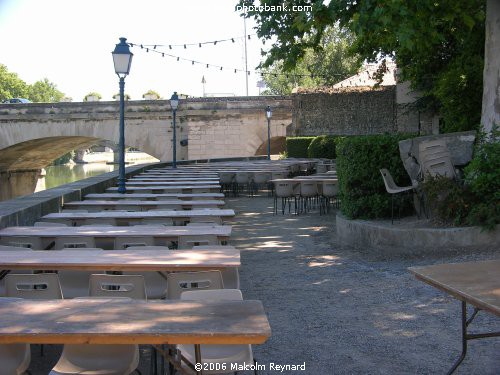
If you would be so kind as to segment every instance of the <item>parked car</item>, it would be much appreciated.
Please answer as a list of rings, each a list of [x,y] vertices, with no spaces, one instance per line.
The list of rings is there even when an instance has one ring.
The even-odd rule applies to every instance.
[[[21,98],[12,98],[10,99],[4,100],[3,103],[31,103],[31,101],[27,99]]]

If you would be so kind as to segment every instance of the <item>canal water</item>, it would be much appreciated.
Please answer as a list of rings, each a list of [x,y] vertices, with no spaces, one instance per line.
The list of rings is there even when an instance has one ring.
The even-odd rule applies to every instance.
[[[56,187],[68,183],[76,181],[112,171],[118,168],[118,165],[101,163],[94,163],[90,164],[84,164],[62,165],[50,166],[45,168],[45,175],[39,178],[35,191],[36,192]]]
[[[45,174],[39,178],[35,191],[36,192],[56,187],[65,184],[105,173],[118,169],[118,164],[107,164],[101,161],[100,163],[74,164],[51,166],[45,168]],[[133,160],[127,160],[127,167],[134,164],[151,163],[159,161],[152,157],[146,156],[139,159]]]

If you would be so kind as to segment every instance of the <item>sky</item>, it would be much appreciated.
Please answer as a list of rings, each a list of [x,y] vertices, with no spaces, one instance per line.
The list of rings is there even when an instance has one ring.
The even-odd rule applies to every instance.
[[[205,90],[206,94],[246,95],[245,72],[234,73],[234,69],[245,70],[244,45],[244,20],[235,9],[238,0],[184,0],[178,1],[154,0],[0,0],[0,64],[6,65],[8,70],[30,84],[44,78],[56,84],[57,88],[75,101],[81,101],[85,95],[91,92],[99,92],[104,100],[111,100],[118,91],[118,78],[115,73],[111,53],[121,37],[126,37],[128,42],[136,44],[165,45],[156,49],[191,61],[184,61],[166,57],[136,47],[130,48],[134,55],[129,76],[125,79],[125,92],[134,100],[140,100],[148,90],[154,90],[164,98],[169,98],[174,91],[196,97],[203,95],[202,76],[206,79]],[[248,82],[248,95],[258,95],[257,81],[261,78],[253,71],[262,59],[261,49],[266,47],[256,38],[253,20],[246,20],[246,29],[251,39],[246,38],[248,68],[251,72]],[[201,46],[173,47],[169,49],[169,45],[220,40],[234,38],[235,42],[223,42]],[[222,71],[218,68],[206,68],[206,63],[225,67]],[[192,65],[191,60],[205,63]]]

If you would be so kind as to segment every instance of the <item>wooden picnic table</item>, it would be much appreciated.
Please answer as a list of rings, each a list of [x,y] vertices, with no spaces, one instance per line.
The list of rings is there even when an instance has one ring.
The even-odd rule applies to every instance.
[[[221,250],[96,250],[82,249],[60,250],[29,250],[11,247],[12,251],[1,251],[0,264],[0,269],[11,270],[58,270],[99,271],[129,271],[133,272],[162,271],[166,272],[175,271],[186,271],[221,270],[227,268],[240,267],[240,251],[235,249]]]
[[[135,184],[139,182],[161,182],[170,183],[174,182],[179,184],[180,183],[201,183],[201,182],[209,184],[213,183],[218,184],[219,182],[219,178],[198,178],[194,177],[184,178],[171,177],[155,176],[149,177],[139,176],[141,177],[136,177],[129,179],[128,178],[126,183],[131,184]]]
[[[171,210],[157,211],[137,211],[133,212],[109,211],[85,212],[65,212],[48,214],[42,217],[42,221],[55,222],[64,222],[71,221],[73,225],[81,225],[85,223],[87,219],[115,219],[119,226],[121,223],[132,225],[145,219],[156,218],[169,218],[187,221],[194,217],[201,217],[230,218],[235,216],[234,210],[230,209],[209,209],[205,210],[189,210],[175,211]]]
[[[127,191],[146,191],[161,192],[176,191],[180,190],[184,193],[192,193],[198,190],[207,190],[213,193],[220,192],[221,186],[218,184],[205,184],[201,185],[185,184],[181,184],[179,185],[163,185],[147,186],[127,185],[126,188]],[[118,187],[111,187],[105,190],[111,192],[118,191]]]
[[[127,180],[126,187],[133,186],[156,186],[154,185],[171,186],[182,187],[182,185],[189,185],[193,186],[202,185],[219,185],[219,180],[193,180],[187,179],[189,180],[175,180],[165,181],[161,180],[157,181],[143,181]]]
[[[156,301],[113,299],[26,300],[17,300],[4,298],[0,300],[0,344],[24,343],[45,344],[195,344],[195,361],[201,364],[200,344],[262,344],[271,336],[271,330],[261,302],[252,300],[240,301],[178,301],[168,300]],[[173,359],[164,351],[158,347],[161,354],[168,360]]]
[[[223,207],[226,203],[222,200],[192,200],[188,201],[184,200],[154,200],[156,201],[148,200],[86,200],[82,201],[74,201],[65,203],[63,208],[80,209],[92,209],[96,210],[115,209],[120,209],[120,207],[137,207],[137,211],[144,210],[148,210],[167,207],[180,206],[184,209],[190,209],[198,207]]]
[[[150,225],[143,225],[141,226],[102,226],[58,227],[41,227],[19,226],[0,229],[0,239],[1,243],[8,243],[9,239],[13,240],[17,237],[30,237],[41,238],[43,243],[43,249],[47,248],[53,240],[59,237],[66,237],[79,236],[95,238],[97,247],[106,248],[109,246],[106,240],[113,240],[118,237],[151,237],[155,240],[155,244],[164,245],[165,241],[178,241],[179,237],[184,236],[201,236],[214,235],[218,237],[219,241],[228,241],[232,229],[230,225],[196,226],[172,226]]]
[[[94,193],[85,195],[85,199],[109,200],[116,199],[120,200],[124,199],[139,200],[157,200],[160,198],[170,198],[184,200],[214,199],[224,199],[225,195],[222,193],[193,193],[189,194],[177,193],[164,193],[160,194],[144,193],[129,193],[125,194],[117,193]]]
[[[468,333],[468,327],[481,309],[500,317],[500,259],[495,260],[459,263],[442,264],[420,267],[413,267],[409,269],[418,279],[444,292],[461,301],[462,312],[461,316],[462,328],[462,352],[460,356],[449,371],[448,374],[452,374],[458,367],[465,357],[467,350],[467,344],[469,340],[493,337],[500,337],[500,332],[474,333]],[[474,305],[475,309],[471,317],[467,319],[467,304]]]

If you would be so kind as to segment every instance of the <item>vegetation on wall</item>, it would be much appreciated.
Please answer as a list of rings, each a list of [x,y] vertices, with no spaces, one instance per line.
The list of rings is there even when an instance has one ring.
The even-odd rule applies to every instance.
[[[335,143],[338,136],[322,135],[314,138],[311,142],[308,147],[307,153],[309,158],[317,158],[336,159],[336,147]]]
[[[308,148],[311,142],[315,137],[286,137],[286,148],[288,157],[295,158],[308,158]]]
[[[357,219],[386,218],[391,216],[391,196],[386,191],[380,169],[384,168],[389,170],[395,181],[400,186],[410,186],[410,180],[403,166],[399,152],[398,142],[412,136],[407,134],[393,134],[391,135],[376,135],[341,137],[337,139],[336,147],[337,155],[336,162],[339,181],[339,192],[341,200],[341,212],[350,219]],[[403,212],[411,209],[411,197],[402,198],[401,206]]]

